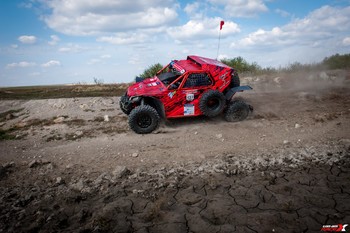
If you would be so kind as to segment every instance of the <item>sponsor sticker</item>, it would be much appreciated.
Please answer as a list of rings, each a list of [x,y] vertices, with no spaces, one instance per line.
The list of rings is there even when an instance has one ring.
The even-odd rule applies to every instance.
[[[174,92],[169,92],[168,95],[170,99],[172,99],[176,92],[177,91],[172,91]]]
[[[337,224],[335,225],[323,225],[321,229],[321,231],[326,232],[346,232],[346,226],[347,228],[348,224]]]
[[[193,104],[185,104],[184,107],[184,113],[185,117],[187,115],[194,115],[195,111],[195,108]]]

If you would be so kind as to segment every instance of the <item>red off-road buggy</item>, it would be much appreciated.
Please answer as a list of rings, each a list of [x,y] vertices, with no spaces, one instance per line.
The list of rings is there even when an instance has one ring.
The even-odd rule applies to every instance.
[[[241,100],[232,100],[233,95],[237,92],[253,89],[249,86],[240,86],[240,81],[236,71],[232,68],[216,60],[197,56],[188,56],[186,60],[174,60],[162,69],[153,77],[145,80],[137,78],[136,83],[129,87],[125,95],[121,97],[120,106],[123,112],[129,116],[129,124],[131,129],[137,133],[142,134],[150,133],[158,127],[161,118],[174,118],[196,116],[204,115],[208,117],[214,117],[224,112],[225,119],[230,122],[244,120],[252,109],[252,107]]]

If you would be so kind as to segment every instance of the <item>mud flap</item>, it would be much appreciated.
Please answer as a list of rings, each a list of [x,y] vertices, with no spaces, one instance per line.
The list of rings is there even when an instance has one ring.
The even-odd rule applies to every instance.
[[[242,92],[246,90],[252,90],[253,88],[247,85],[248,86],[242,86],[231,88],[225,95],[226,100],[230,100],[234,94],[238,92]]]

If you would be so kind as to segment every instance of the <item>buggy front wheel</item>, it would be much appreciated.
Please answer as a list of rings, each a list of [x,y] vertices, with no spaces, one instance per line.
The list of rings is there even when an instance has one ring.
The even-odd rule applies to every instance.
[[[129,119],[129,125],[131,129],[135,132],[139,134],[145,134],[150,133],[156,129],[158,127],[160,120],[159,114],[157,112],[154,108],[148,105],[142,105],[135,108],[130,112]]]

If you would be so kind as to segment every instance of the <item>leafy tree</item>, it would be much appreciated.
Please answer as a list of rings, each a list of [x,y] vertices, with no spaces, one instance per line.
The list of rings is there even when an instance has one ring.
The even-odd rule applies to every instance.
[[[161,63],[158,63],[154,64],[150,66],[146,69],[145,69],[143,73],[138,76],[142,78],[146,79],[144,78],[149,78],[155,76],[157,72],[163,68],[163,65],[159,64]]]
[[[234,58],[230,59],[222,59],[221,62],[235,69],[240,73],[245,73],[247,72],[252,73],[256,73],[260,71],[261,71],[262,68],[255,62],[250,64],[243,58],[239,56],[239,57]]]
[[[338,55],[340,54],[336,54],[329,57],[326,57],[323,61],[323,63],[327,68],[332,69],[346,69],[350,68],[350,54]]]

